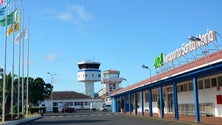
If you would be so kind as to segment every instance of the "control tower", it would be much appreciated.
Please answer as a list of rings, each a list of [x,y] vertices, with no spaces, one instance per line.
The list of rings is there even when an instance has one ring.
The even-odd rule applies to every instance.
[[[94,82],[102,81],[101,80],[101,70],[99,70],[100,64],[99,62],[85,61],[81,61],[77,63],[79,64],[78,65],[79,69],[77,73],[77,80],[80,82],[84,82],[85,84],[85,95],[87,95],[93,98],[94,98]]]
[[[103,71],[104,78],[103,79],[101,83],[104,84],[105,88],[106,95],[109,96],[111,92],[118,90],[120,87],[120,85],[123,79],[124,80],[126,79],[119,77],[120,73],[120,71],[116,70],[105,70],[107,71]]]

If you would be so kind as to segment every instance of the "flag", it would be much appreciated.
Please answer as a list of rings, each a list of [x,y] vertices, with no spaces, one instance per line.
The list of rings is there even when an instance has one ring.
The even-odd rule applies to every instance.
[[[7,15],[7,25],[13,24],[14,23],[18,23],[19,21],[18,15],[18,11],[16,8],[16,10]],[[5,26],[5,16],[4,18],[0,20],[0,24],[1,26]],[[13,20],[13,16],[14,14],[14,18]]]
[[[4,15],[5,14],[6,6],[2,6],[4,7],[0,8],[0,15]]]
[[[0,4],[4,4],[4,0],[0,0]]]
[[[22,40],[23,39],[27,39],[27,35],[28,37],[26,30],[26,28],[24,28],[16,37],[14,41],[14,43],[18,43],[21,37]]]
[[[13,31],[13,26],[14,28],[14,32],[18,31],[19,29],[19,23],[15,23],[17,24],[12,24],[10,27],[7,31],[7,36],[9,36]]]

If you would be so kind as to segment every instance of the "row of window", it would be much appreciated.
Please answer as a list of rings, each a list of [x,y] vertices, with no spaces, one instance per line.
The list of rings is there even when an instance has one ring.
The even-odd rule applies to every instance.
[[[209,89],[209,88],[222,86],[222,76],[218,76],[218,77],[209,78],[198,80],[198,88],[199,90],[204,89]],[[178,92],[189,91],[193,91],[193,82],[190,81],[190,82],[180,85],[177,86],[177,90]],[[172,91],[172,86],[171,89]]]
[[[191,112],[195,111],[195,105],[193,104],[178,104],[179,113],[180,112]],[[213,104],[211,103],[201,103],[203,104],[199,104],[199,111],[201,112],[205,112],[212,113],[208,111],[212,111],[213,109]]]
[[[222,76],[217,76],[217,77],[202,79],[198,80],[198,88],[199,90],[204,89],[208,89],[214,87],[222,86]],[[177,86],[177,92],[180,92],[193,91],[193,83],[192,81],[188,81],[190,82],[179,84]],[[152,101],[155,102],[156,102],[159,96],[158,94],[158,90],[154,90],[152,93]],[[168,87],[166,89],[167,92],[172,92],[172,88],[173,90],[172,86]]]
[[[116,72],[115,74],[105,73],[104,76],[106,78],[119,78],[119,73],[117,74]]]
[[[67,106],[81,106],[86,105],[84,106],[89,105],[90,105],[91,101],[86,101],[88,102],[64,102],[64,105]],[[53,102],[53,106],[58,106],[58,102]]]
[[[198,82],[198,88],[199,90],[212,88],[214,87],[218,87],[222,86],[222,75],[218,76],[215,76],[211,78],[199,79]],[[177,92],[193,91],[193,82],[191,81],[189,81],[185,83],[178,83],[177,86]],[[157,101],[159,97],[159,91],[158,89],[154,89],[153,91],[152,89],[152,102],[157,102]],[[172,92],[173,87],[171,86],[164,88],[163,89],[164,92],[166,89],[166,92]],[[148,102],[148,91],[144,91],[145,95],[145,101]],[[137,99],[139,99],[139,93],[137,93]],[[165,94],[163,94],[164,99],[165,98]],[[130,97],[133,99],[133,96]]]
[[[87,74],[83,74],[83,77],[87,77],[88,75]],[[98,73],[98,77],[101,77],[100,73],[99,75]],[[90,75],[93,77],[94,77],[94,74]],[[78,79],[80,76],[81,75],[78,75]]]
[[[109,92],[113,92],[111,91],[116,90],[116,84],[114,83],[110,83],[109,86]]]

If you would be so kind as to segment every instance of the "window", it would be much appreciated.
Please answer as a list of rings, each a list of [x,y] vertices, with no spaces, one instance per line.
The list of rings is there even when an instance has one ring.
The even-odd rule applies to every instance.
[[[109,84],[109,90],[111,93],[112,89],[112,84]]]
[[[157,102],[157,95],[155,94],[151,95],[154,96],[152,98],[152,102]]]
[[[167,90],[167,92],[172,92],[172,87],[168,87]]]
[[[190,82],[188,83],[189,91],[193,91],[193,84],[194,83]]]
[[[180,92],[180,86],[177,86],[177,92]]]
[[[222,76],[219,76],[218,79],[218,85],[221,86],[222,86]]]
[[[58,103],[57,102],[53,102],[53,106],[58,106]]]
[[[180,85],[180,91],[184,91],[183,86],[184,85]]]
[[[113,90],[117,89],[116,88],[116,84],[114,82],[113,84]]]
[[[187,91],[187,84],[183,84],[183,90],[186,91]]]
[[[198,81],[198,87],[199,89],[203,89],[203,80],[199,80],[201,81]]]
[[[90,102],[85,102],[85,105],[90,105]]]
[[[73,102],[67,102],[67,106],[73,106]]]
[[[74,102],[75,107],[76,106],[83,105],[83,102]]]
[[[217,79],[216,78],[212,78],[211,81],[211,87],[216,87],[217,85]]]
[[[205,79],[204,81],[205,89],[210,88],[210,79]]]

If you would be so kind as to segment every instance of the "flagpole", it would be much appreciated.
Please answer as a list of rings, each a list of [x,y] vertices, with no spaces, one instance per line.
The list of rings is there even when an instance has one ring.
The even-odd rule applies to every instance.
[[[7,56],[6,58],[7,54],[7,15],[8,11],[7,13],[8,9],[8,5],[6,5],[5,20],[5,31],[4,46],[4,72],[3,70],[4,74],[3,78],[4,76],[3,81],[3,90],[2,105],[2,121],[4,124],[5,118],[5,96],[6,82],[6,62]]]
[[[22,36],[22,116],[24,113],[24,39]],[[24,27],[24,9],[22,9],[22,33],[23,35]]]
[[[19,41],[18,45],[19,43],[18,54],[18,59],[19,57],[18,62],[18,93],[16,94],[18,94],[17,109],[17,118],[19,118],[19,114],[20,100],[20,64],[21,60],[20,62],[21,54],[21,37],[20,36]],[[22,8],[21,10],[22,6],[22,0],[20,0],[20,17],[22,13],[21,12]],[[21,25],[19,25],[19,33],[21,33]],[[21,18],[19,19],[20,21],[21,24]]]
[[[28,34],[27,49],[27,74],[26,89],[26,116],[28,116],[28,112],[29,104],[28,106],[29,99],[29,95],[28,97],[29,93],[29,38],[30,24],[30,17],[28,17]]]
[[[21,49],[20,51],[21,47],[21,42],[17,43],[19,44],[18,47],[18,88],[17,92],[18,90],[17,95],[18,93],[17,98],[17,118],[19,118],[19,114],[20,100],[20,61],[21,51],[20,53]]]
[[[14,17],[15,14],[13,14],[13,25],[12,23],[13,28],[13,32],[12,45],[12,66],[11,81],[11,104],[10,111],[12,121],[13,119],[13,105],[14,91],[14,48],[15,50],[14,39],[15,35],[14,31],[15,31],[14,19],[15,15]],[[15,0],[13,1],[14,3],[13,11],[15,8],[16,4]]]

